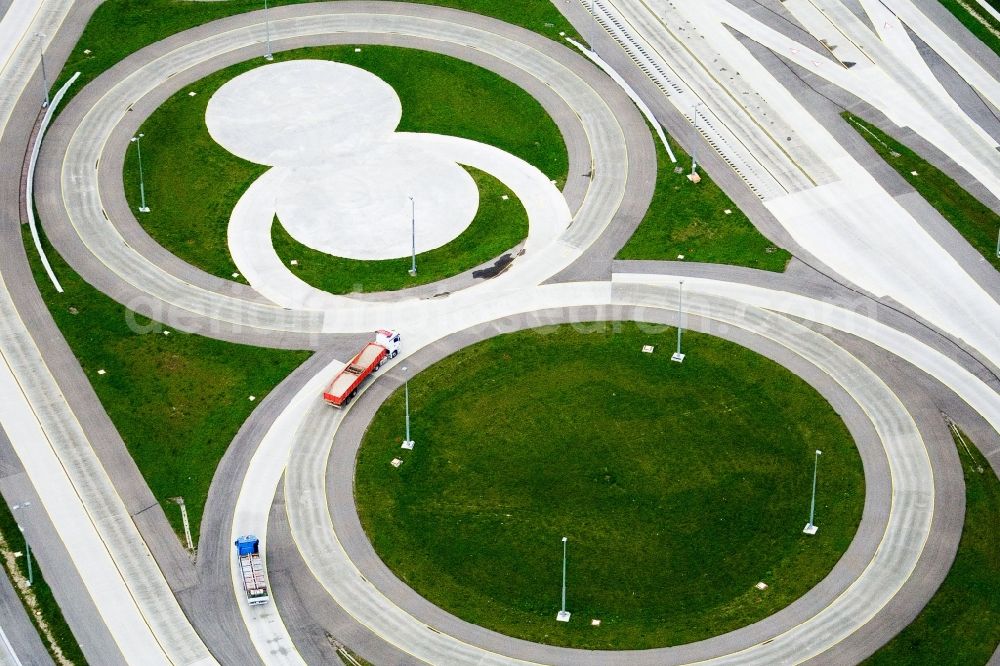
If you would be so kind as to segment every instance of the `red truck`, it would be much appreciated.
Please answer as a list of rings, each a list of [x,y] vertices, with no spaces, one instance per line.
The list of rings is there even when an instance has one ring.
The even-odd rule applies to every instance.
[[[324,401],[340,409],[355,396],[363,382],[389,359],[394,357],[398,354],[401,336],[398,332],[381,329],[376,332],[376,340],[369,343],[345,365],[343,369],[333,377],[323,394]]]

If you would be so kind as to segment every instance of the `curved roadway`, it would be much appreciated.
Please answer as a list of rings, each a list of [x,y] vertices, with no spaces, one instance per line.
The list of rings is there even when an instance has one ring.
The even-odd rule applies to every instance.
[[[189,40],[123,75],[120,71],[103,75],[86,94],[79,94],[54,123],[40,158],[38,176],[47,194],[38,200],[39,212],[52,243],[84,277],[130,307],[179,328],[217,333],[220,328],[274,337],[275,333],[317,337],[323,332],[370,331],[388,318],[410,321],[435,316],[426,303],[412,300],[389,305],[391,314],[366,302],[344,297],[326,312],[291,310],[263,301],[244,288],[186,273],[159,265],[132,246],[137,225],[117,220],[132,217],[127,208],[108,211],[100,178],[111,178],[115,192],[121,191],[120,166],[127,138],[141,122],[142,113],[135,113],[144,97],[166,84],[169,92],[221,63],[223,56],[247,58],[246,48],[259,48],[261,26],[244,16],[211,24],[186,36]],[[585,169],[592,174],[568,232],[544,250],[516,260],[517,270],[461,292],[460,298],[473,305],[498,289],[533,285],[571,263],[602,233],[623,206],[645,205],[651,194],[655,166],[649,134],[624,131],[623,122],[636,129],[644,121],[625,96],[574,53],[535,34],[473,15],[405,5],[391,7],[343,3],[287,7],[273,14],[271,34],[277,48],[328,41],[348,32],[364,41],[388,41],[439,50],[442,45],[465,52],[471,47],[494,62],[502,74],[520,70],[517,79],[534,81],[533,90],[548,88],[557,97],[563,112],[555,116],[571,149],[572,173]],[[450,304],[429,306],[441,311],[454,308]]]
[[[934,506],[933,474],[920,432],[904,407],[875,374],[827,338],[784,317],[725,298],[688,292],[689,313],[703,317],[716,334],[723,324],[759,336],[801,357],[845,390],[871,420],[878,437],[857,439],[870,469],[882,446],[892,482],[869,472],[869,496],[875,504],[867,519],[884,511],[888,520],[883,529],[862,527],[870,539],[854,557],[869,565],[846,579],[840,589],[827,583],[825,603],[800,602],[799,613],[788,613],[782,622],[765,622],[739,637],[728,635],[700,643],[696,649],[688,646],[629,653],[616,657],[621,664],[658,664],[710,659],[720,663],[771,664],[803,659],[822,653],[871,619],[910,576],[928,535]],[[353,408],[343,416],[316,404],[304,415],[296,435],[284,492],[291,532],[311,571],[342,607],[380,636],[427,663],[478,663],[519,664],[530,662],[571,665],[607,663],[608,654],[554,648],[506,639],[459,622],[438,611],[418,619],[378,592],[371,571],[358,569],[343,544],[365,544],[365,537],[353,512],[337,520],[330,515],[325,494],[328,458],[333,512],[343,514],[353,505],[353,463],[365,424],[379,401],[371,401],[346,438],[339,438],[339,424],[351,421]],[[676,300],[676,290],[632,285],[605,292],[607,299],[593,301],[590,306],[616,306],[634,318],[638,307],[666,309]],[[445,355],[453,348],[448,344],[436,346],[433,356]],[[553,294],[552,303],[569,300],[566,294]],[[573,285],[559,290],[586,289],[586,285]],[[319,530],[316,525],[333,525],[336,530]],[[856,428],[855,435],[863,434],[863,425]],[[676,315],[662,319],[676,322]]]
[[[120,169],[127,138],[163,97],[225,63],[250,57],[260,46],[262,31],[253,14],[215,22],[150,46],[87,88],[59,118],[45,144],[39,174],[39,208],[50,237],[67,259],[90,281],[129,306],[186,329],[277,346],[324,342],[323,334],[357,332],[388,324],[406,331],[408,353],[431,347],[447,336],[514,315],[538,316],[553,309],[613,306],[670,313],[675,276],[616,275],[612,281],[537,286],[576,260],[614,223],[620,224],[646,209],[652,186],[651,140],[641,117],[622,92],[581,58],[545,38],[485,18],[437,8],[385,3],[288,6],[273,12],[272,37],[279,48],[333,41],[389,41],[463,55],[497,70],[536,94],[555,117],[570,144],[572,172],[566,195],[575,216],[569,229],[557,240],[520,260],[503,276],[442,299],[377,304],[346,299],[324,312],[287,310],[270,303],[247,288],[209,277],[169,256],[144,236],[122,202]],[[861,315],[788,292],[704,278],[686,282],[689,307],[708,326],[725,325],[774,350],[802,370],[850,395],[866,418],[854,423],[855,434],[871,427],[879,439],[861,442],[869,478],[882,480],[868,489],[865,526],[854,547],[865,565],[838,565],[833,582],[778,619],[691,647],[622,655],[630,663],[665,663],[692,658],[734,663],[771,663],[803,660],[824,653],[871,622],[921,567],[937,510],[934,473],[924,440],[911,415],[877,375],[829,339],[775,311],[849,331],[895,353],[941,379],[997,428],[1000,424],[1000,401],[995,391],[939,351]],[[354,436],[362,420],[352,414],[377,406],[376,392],[387,396],[390,380],[379,381],[347,412],[331,412],[319,404],[317,387],[337,363],[323,357],[311,367],[312,376],[273,397],[288,406],[271,414],[239,489],[231,483],[217,493],[213,510],[232,512],[231,533],[253,522],[266,526],[272,498],[288,463],[285,493],[290,530],[310,571],[335,600],[359,622],[413,658],[434,663],[595,663],[595,655],[505,640],[426,608],[407,611],[363,577],[348,552],[362,560],[364,539],[345,512],[350,506],[351,445],[338,429],[353,422]],[[249,610],[233,593],[232,603],[238,605],[260,658],[268,663],[302,663],[275,604],[268,611]],[[149,627],[168,651],[194,649],[168,658],[176,664],[208,659],[198,641],[175,638],[155,624]],[[158,576],[140,568],[122,571],[127,585],[140,586]],[[941,578],[949,561],[930,561],[921,574]],[[888,475],[878,476],[874,443],[884,452]],[[37,356],[17,372],[28,377],[45,362]],[[86,460],[89,445],[82,433],[70,437]],[[331,466],[333,510],[327,502],[327,461]],[[430,613],[440,631],[430,630],[420,614]],[[945,497],[944,511],[954,513],[954,498]],[[29,400],[49,389],[28,387]]]

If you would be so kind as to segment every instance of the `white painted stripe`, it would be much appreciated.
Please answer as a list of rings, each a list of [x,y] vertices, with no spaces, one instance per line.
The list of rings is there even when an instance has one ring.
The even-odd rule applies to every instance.
[[[33,207],[34,174],[43,137],[58,105],[71,85],[79,78],[81,72],[76,72],[59,90],[47,108],[35,139],[30,156],[26,187],[25,205],[28,222],[33,241],[46,272],[57,291],[63,293],[63,289],[54,272],[42,247]]]
[[[651,109],[613,67],[598,55],[594,50],[588,49],[582,44],[570,38],[565,39],[578,49],[589,59],[595,63],[619,85],[633,101],[654,129],[666,151],[672,164],[678,162],[667,139],[662,126],[656,119]]]
[[[4,648],[0,652],[0,663],[4,666],[22,666],[22,663],[13,648],[6,634],[3,630],[2,626],[0,626],[0,645]]]

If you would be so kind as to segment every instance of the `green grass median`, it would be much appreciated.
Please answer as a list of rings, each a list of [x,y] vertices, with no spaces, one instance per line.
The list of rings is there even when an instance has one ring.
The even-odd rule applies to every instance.
[[[603,323],[532,330],[497,337],[457,352],[409,379],[414,451],[400,450],[404,420],[402,391],[397,391],[380,409],[366,433],[357,463],[355,492],[360,518],[378,554],[395,573],[427,599],[461,618],[508,635],[549,644],[599,649],[652,648],[704,639],[763,619],[804,594],[827,574],[850,543],[860,518],[865,489],[859,455],[843,422],[815,390],[781,366],[739,346],[707,335],[687,333],[684,364],[670,362],[676,329]],[[815,537],[801,534],[808,519],[814,451],[821,449]],[[568,625],[555,622],[560,607],[562,536],[568,537]],[[647,344],[656,346],[653,355],[640,351]]]
[[[864,137],[879,155],[894,169],[968,241],[971,246],[1000,271],[1000,258],[997,254],[1000,215],[982,203],[946,174],[929,163],[912,150],[875,126],[845,111],[842,115]]]
[[[998,21],[975,0],[939,0],[943,6],[949,10],[969,31],[1000,56],[1000,21]],[[995,9],[1000,10],[1000,4],[995,0],[986,0]]]
[[[177,533],[182,534],[180,510],[169,498],[184,497],[196,541],[203,509],[216,466],[244,421],[267,393],[310,356],[309,352],[266,349],[224,342],[164,327],[132,311],[99,292],[77,275],[46,242],[46,253],[65,293],[57,293],[47,278],[25,226],[23,236],[34,275],[46,305],[149,486]]]
[[[652,202],[641,224],[616,257],[622,260],[658,260],[677,261],[681,255],[684,261],[735,265],[779,272],[783,271],[791,257],[790,253],[775,246],[756,229],[747,217],[703,169],[698,172],[703,179],[696,186],[687,179],[692,159],[674,142],[668,138],[678,160],[677,164],[671,163],[661,142],[656,141],[658,166],[657,179]]]

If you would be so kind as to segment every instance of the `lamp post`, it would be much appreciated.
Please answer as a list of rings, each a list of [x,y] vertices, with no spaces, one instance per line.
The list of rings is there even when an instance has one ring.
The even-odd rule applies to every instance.
[[[815,504],[818,464],[819,456],[823,453],[819,450],[816,450],[814,460],[814,472],[812,488],[812,496],[809,521],[803,531],[806,534],[811,535],[815,535],[819,528],[814,523]]]
[[[411,267],[408,272],[411,277],[415,277],[417,273],[415,245],[415,204],[414,199],[411,195],[409,198],[411,205],[411,252],[412,260]]]
[[[135,143],[137,148],[137,153],[140,181],[141,204],[138,211],[142,213],[147,213],[151,211],[146,204],[144,189],[144,180],[141,156],[140,140],[144,135],[142,132],[131,138],[131,142]]]
[[[25,544],[25,549],[28,573],[28,586],[33,586],[33,567],[30,546],[26,535],[24,535],[24,528],[18,523],[18,527],[24,536]]]
[[[679,284],[678,301],[677,346],[676,352],[671,356],[671,360],[679,363],[683,362],[685,355],[681,352],[682,330],[682,317],[683,295],[683,280],[680,280]]]
[[[413,450],[415,443],[411,438],[410,429],[410,414],[409,405],[408,382],[408,368],[403,365],[402,370],[404,377],[404,390],[405,412],[405,439],[402,445],[402,449]]]
[[[690,176],[692,177],[696,175],[696,170],[697,166],[696,155],[697,144],[699,140],[698,135],[698,108],[703,105],[703,102],[697,102],[693,108],[693,118],[695,133],[695,137],[691,152],[692,162],[692,167]]]
[[[28,584],[29,586],[33,585],[33,565],[31,557],[31,552],[29,543],[23,527],[19,522],[18,527],[24,537],[26,558],[28,573]],[[29,507],[31,504],[30,500],[13,506],[11,510],[16,511],[20,509]]]
[[[1000,258],[1000,229],[998,229],[997,251],[996,254],[997,258]]]
[[[47,78],[44,55],[44,44],[43,40],[47,36],[43,33],[37,32],[33,35],[39,39],[39,52],[44,91],[44,101],[41,107],[46,108],[50,105],[49,88]]]
[[[269,22],[269,15],[268,0],[264,0],[264,15],[266,35],[266,51],[264,59],[268,61],[273,61],[273,55],[271,49]]]
[[[567,569],[567,545],[568,537],[562,537],[563,549],[562,587],[561,596],[561,609],[557,614],[557,621],[562,622],[569,622],[571,615],[566,609],[566,591]]]

